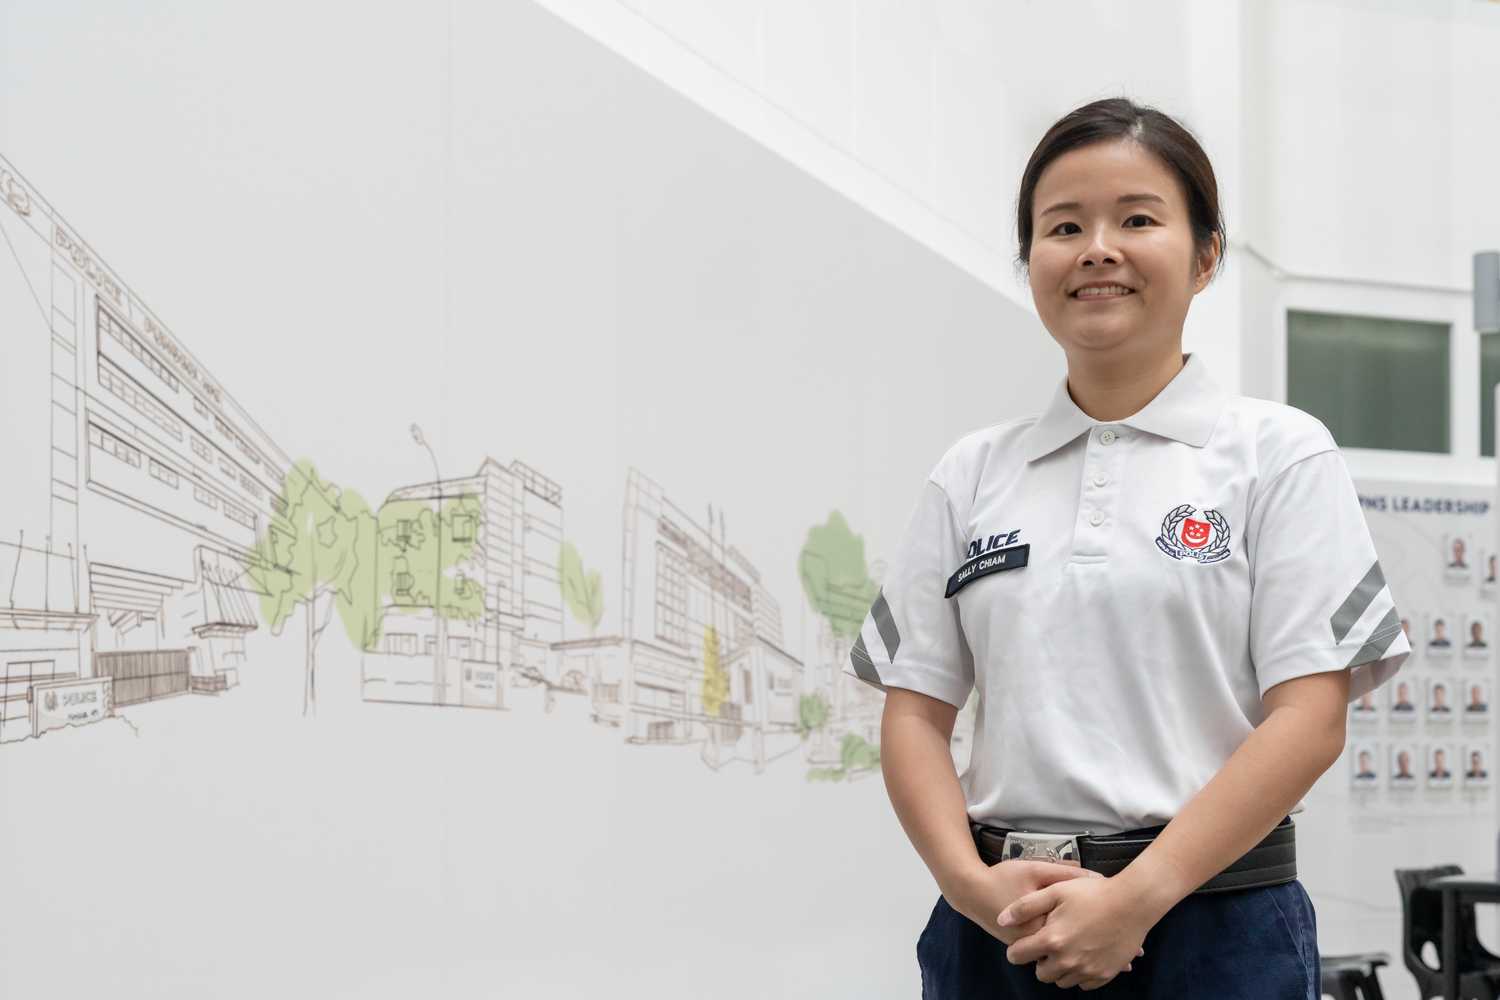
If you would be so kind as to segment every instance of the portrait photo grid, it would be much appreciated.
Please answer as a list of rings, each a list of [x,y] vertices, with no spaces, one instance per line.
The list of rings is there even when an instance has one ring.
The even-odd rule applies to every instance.
[[[1468,813],[1477,805],[1491,805],[1493,750],[1492,698],[1495,680],[1494,633],[1496,622],[1500,551],[1495,542],[1489,501],[1480,494],[1433,495],[1433,487],[1361,482],[1360,497],[1387,583],[1391,588],[1412,653],[1395,678],[1350,704],[1347,757],[1356,808],[1370,811],[1399,810],[1443,811],[1446,805]]]

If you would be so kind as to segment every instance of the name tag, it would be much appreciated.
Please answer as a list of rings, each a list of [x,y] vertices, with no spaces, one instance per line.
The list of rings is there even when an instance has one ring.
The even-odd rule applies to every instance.
[[[949,579],[944,597],[949,599],[965,586],[979,578],[1000,571],[1021,568],[1028,564],[1030,543],[992,551],[965,562]]]

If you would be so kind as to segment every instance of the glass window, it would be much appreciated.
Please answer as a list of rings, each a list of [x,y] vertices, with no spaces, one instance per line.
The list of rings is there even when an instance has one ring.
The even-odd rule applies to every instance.
[[[1449,326],[1445,324],[1288,310],[1288,402],[1322,420],[1341,447],[1448,453],[1450,447],[1449,406]]]
[[[1493,334],[1480,336],[1480,420],[1481,455],[1492,458],[1495,454],[1495,427],[1494,394],[1495,386],[1500,380],[1500,335]]]

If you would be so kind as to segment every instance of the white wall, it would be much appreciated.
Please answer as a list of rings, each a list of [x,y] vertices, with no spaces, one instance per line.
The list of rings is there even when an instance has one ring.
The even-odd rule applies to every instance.
[[[1279,2],[1262,13],[1266,34],[1255,115],[1266,144],[1257,182],[1266,190],[1262,209],[1252,214],[1247,242],[1279,268],[1277,328],[1268,339],[1267,365],[1243,391],[1283,399],[1285,390],[1284,317],[1286,308],[1318,308],[1452,323],[1451,401],[1452,457],[1382,453],[1352,453],[1351,464],[1363,475],[1493,483],[1493,460],[1479,460],[1478,339],[1472,327],[1472,253],[1500,245],[1500,198],[1495,197],[1492,166],[1500,155],[1500,129],[1495,129],[1494,81],[1500,69],[1500,6],[1463,0],[1446,3]]]
[[[647,79],[529,5],[451,4],[417,20],[369,5],[232,14],[191,5],[139,17],[58,4],[6,5],[0,17],[0,147],[291,448],[338,458],[350,483],[406,482],[427,472],[405,429],[421,413],[446,468],[471,467],[487,452],[530,460],[565,482],[569,532],[591,553],[617,545],[623,468],[636,462],[696,502],[726,502],[758,564],[783,568],[814,502],[868,526],[871,555],[889,550],[913,479],[955,432],[1035,407],[1061,366],[1013,269],[1012,201],[1025,155],[1054,117],[1088,99],[1122,92],[1178,115],[1201,136],[1218,169],[1231,233],[1230,269],[1194,305],[1187,336],[1230,384],[1270,397],[1284,390],[1284,309],[1311,306],[1454,322],[1456,458],[1351,456],[1361,475],[1490,481],[1476,451],[1475,339],[1467,327],[1468,253],[1500,243],[1487,166],[1497,159],[1488,99],[1500,49],[1500,6],[1395,2],[914,3],[543,0],[546,7],[651,75]],[[86,936],[97,981],[155,969],[154,995],[202,995],[234,974],[245,992],[284,985],[270,963],[241,970],[244,955],[276,955],[304,986],[386,993],[437,983],[455,994],[518,981],[564,994],[594,976],[631,995],[699,981],[705,967],[758,996],[766,984],[733,974],[739,962],[776,952],[790,973],[777,995],[836,995],[856,972],[902,996],[913,986],[910,950],[870,956],[867,928],[848,914],[883,912],[882,939],[913,942],[934,892],[874,783],[815,789],[726,773],[604,741],[585,720],[398,715],[329,698],[317,724],[295,717],[298,671],[268,670],[247,679],[241,701],[158,705],[115,729],[56,734],[0,756],[7,886],[37,906],[0,908],[4,983],[31,990]],[[1007,335],[1023,342],[1026,368],[1047,374],[1001,402],[970,393],[969,364]],[[798,441],[813,411],[832,442],[803,469],[765,468],[764,441]],[[731,379],[707,379],[695,350],[706,332],[737,345]],[[755,834],[754,849],[713,850],[721,813]],[[787,633],[802,636],[795,582],[779,579]],[[764,388],[782,372],[767,356],[799,359],[789,398]],[[623,904],[598,907],[599,886],[622,887]],[[92,836],[101,815],[113,822],[107,851]],[[588,413],[556,417],[558,400],[588,404]],[[888,865],[892,882],[874,886],[862,872]],[[904,393],[945,402],[903,411]],[[445,796],[449,778],[480,795]],[[819,282],[811,313],[800,280]]]
[[[1284,312],[1295,305],[1362,310],[1454,322],[1453,457],[1351,454],[1360,474],[1490,482],[1494,463],[1478,459],[1477,343],[1468,310],[1472,252],[1500,245],[1500,199],[1494,198],[1491,166],[1500,154],[1500,129],[1491,128],[1493,81],[1500,68],[1500,6],[1468,0],[1231,0],[990,4],[975,0],[688,3],[683,0],[538,0],[550,9],[1031,310],[1029,294],[1014,272],[1013,200],[1026,157],[1049,122],[1081,102],[1118,93],[1161,107],[1194,129],[1216,165],[1232,247],[1225,272],[1195,303],[1186,330],[1188,348],[1202,352],[1225,381],[1248,394],[1284,400]]]
[[[415,20],[402,4],[167,8],[143,26],[132,9],[46,1],[0,11],[0,153],[151,309],[278,448],[373,501],[435,474],[407,428],[419,422],[445,477],[517,457],[561,485],[564,535],[603,576],[602,636],[620,632],[627,469],[640,469],[701,525],[709,504],[779,605],[784,646],[805,662],[803,695],[836,670],[797,569],[810,529],[839,511],[862,538],[868,564],[889,558],[927,472],[959,433],[1042,406],[1062,368],[1036,318],[961,269],[533,4],[466,2]],[[317,715],[301,714],[306,619],[298,615],[279,637],[255,631],[235,690],[124,707],[118,718],[0,746],[0,996],[490,996],[910,997],[920,988],[912,949],[938,892],[890,816],[876,767],[835,779],[790,726],[771,736],[765,769],[754,768],[748,734],[709,767],[700,741],[640,745],[592,716],[591,698],[560,693],[551,711],[535,686],[508,689],[506,711],[360,701],[360,659],[336,623],[319,643]],[[15,268],[48,259],[50,230],[24,231],[1,201],[1,335],[32,338],[23,359],[35,381],[52,333]],[[24,450],[1,438],[0,538],[14,538],[21,494],[46,495]],[[46,392],[23,393],[12,422],[46,427]],[[1000,340],[1021,378],[983,379]],[[163,646],[196,646],[191,628],[169,615]],[[588,634],[570,615],[566,636]]]
[[[541,0],[545,6],[882,217],[887,218],[1030,308],[1029,295],[1014,273],[1014,201],[1021,170],[1036,138],[1057,115],[1083,101],[1128,89],[1140,99],[1180,108],[1191,96],[1190,67],[1180,59],[1144,58],[1127,72],[1114,53],[1149,48],[1183,51],[1203,21],[1184,0],[1155,0],[1126,7],[1098,0],[1080,4],[1032,2],[1000,5],[974,0],[944,0],[938,3],[770,0],[709,4],[670,0]]]
[[[1500,208],[1492,167],[1500,158],[1493,85],[1500,72],[1500,5],[1469,0],[1206,0],[1190,3],[985,3],[980,0],[764,2],[708,5],[675,0],[539,0],[687,95],[1030,310],[1029,294],[1014,272],[1013,200],[1025,158],[1050,121],[1085,100],[1120,92],[1174,114],[1197,134],[1215,165],[1231,243],[1226,271],[1192,306],[1186,346],[1203,353],[1226,383],[1249,395],[1285,400],[1286,311],[1310,309],[1451,323],[1450,456],[1349,450],[1350,466],[1358,477],[1494,488],[1495,460],[1479,458],[1478,338],[1472,329],[1471,255],[1500,245]],[[1388,879],[1366,886],[1357,864],[1309,878],[1330,925],[1321,936],[1329,949],[1390,946],[1385,932],[1398,917]],[[1384,976],[1389,996],[1408,997],[1413,983],[1398,961]],[[1384,865],[1401,856],[1386,836],[1368,849]],[[1309,861],[1360,853],[1310,843]],[[1489,858],[1487,841],[1462,845],[1464,857]],[[1493,941],[1493,914],[1483,914],[1481,932]]]

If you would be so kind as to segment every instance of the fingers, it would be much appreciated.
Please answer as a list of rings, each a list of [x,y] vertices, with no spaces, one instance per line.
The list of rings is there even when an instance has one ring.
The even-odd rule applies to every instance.
[[[1113,980],[1114,976],[1110,976],[1084,980],[1077,984],[1080,989],[1085,991],[1089,991],[1101,988]],[[1128,964],[1122,972],[1130,972],[1131,968]],[[1060,982],[1057,985],[1061,987],[1064,983]]]
[[[1050,912],[1057,905],[1058,894],[1049,887],[1028,894],[1013,902],[1001,912],[998,918],[999,925],[1004,927],[1029,921]]]
[[[1050,941],[1044,942],[1039,940],[1046,935],[1038,934],[1023,939],[1009,946],[1006,953],[1007,960],[1014,965],[1023,965],[1033,962],[1037,962],[1039,968],[1045,964],[1049,950],[1054,943]]]
[[[1115,976],[1091,977],[1078,973],[1071,973],[1057,979],[1054,985],[1060,988],[1066,989],[1091,983],[1099,985],[1103,985],[1112,980]]]
[[[1123,969],[1104,977],[1095,977],[1076,970],[1064,973],[1060,968],[1058,957],[1048,952],[1056,943],[1051,941],[1046,945],[1039,945],[1033,939],[1007,949],[1007,959],[1018,966],[1034,960],[1036,978],[1042,982],[1053,983],[1062,988],[1069,988],[1091,981],[1096,985],[1087,988],[1096,988],[1110,981],[1122,972],[1133,972],[1133,962],[1127,962]],[[1144,955],[1143,949],[1138,949],[1136,958]]]
[[[1105,878],[1101,873],[1073,865],[1039,861],[1031,874],[1036,888],[1043,888],[1049,885],[1078,878]]]
[[[1079,973],[1070,973],[1057,979],[1053,984],[1059,988],[1065,989],[1077,986],[1085,990],[1097,989],[1107,984],[1114,979],[1117,974],[1099,977],[1092,977]],[[1038,981],[1047,982],[1039,966],[1037,974]],[[1131,966],[1127,965],[1122,972],[1131,972]]]
[[[1105,878],[1104,874],[1072,864],[1014,859],[1008,859],[996,865],[1025,866],[1025,875],[1039,888],[1057,882],[1077,878]]]
[[[1004,943],[1010,945],[1023,938],[1039,931],[1045,925],[1047,917],[1043,916],[1034,919],[1022,925],[998,928],[991,933]]]

